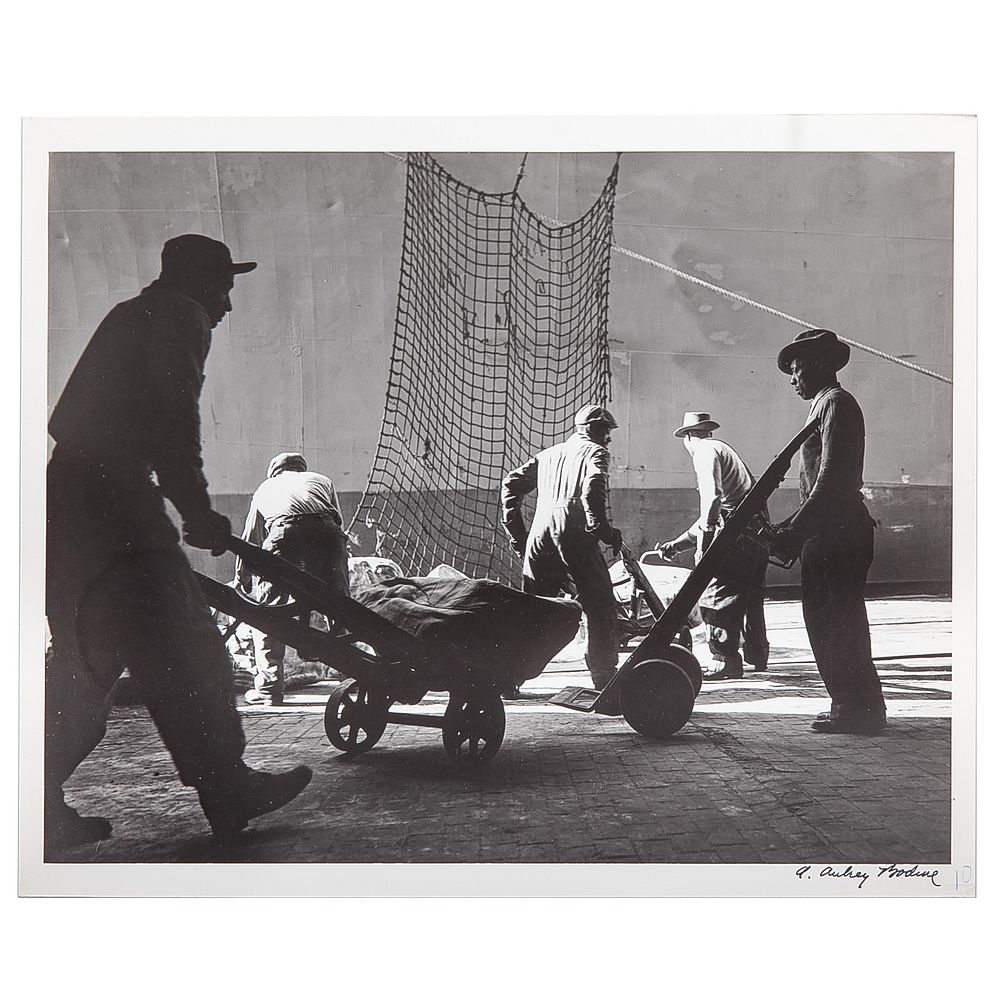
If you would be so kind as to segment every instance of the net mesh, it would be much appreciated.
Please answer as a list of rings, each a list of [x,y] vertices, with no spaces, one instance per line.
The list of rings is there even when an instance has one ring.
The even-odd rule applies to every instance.
[[[531,211],[517,192],[485,193],[456,180],[428,153],[410,153],[407,158],[407,181],[399,292],[383,422],[370,477],[351,526],[370,529],[374,554],[396,561],[408,575],[424,575],[439,564],[449,564],[469,576],[520,584],[520,567],[499,524],[499,486],[504,475],[537,452],[565,438],[581,405],[607,402],[611,389],[607,331],[609,274],[617,161],[594,205],[577,221],[555,227]]]

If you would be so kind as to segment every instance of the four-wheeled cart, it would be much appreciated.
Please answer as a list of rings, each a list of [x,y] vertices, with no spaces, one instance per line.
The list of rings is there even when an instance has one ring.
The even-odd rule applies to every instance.
[[[325,712],[325,730],[332,745],[348,754],[360,754],[374,747],[390,722],[441,729],[445,751],[456,761],[478,763],[490,760],[499,750],[506,729],[502,694],[524,681],[524,659],[495,648],[492,656],[477,663],[461,658],[449,642],[426,642],[323,581],[272,553],[231,535],[228,547],[257,574],[275,583],[289,598],[288,603],[261,604],[202,574],[196,574],[209,605],[234,619],[277,637],[305,657],[321,661],[347,677],[330,695]],[[576,633],[581,611],[576,603],[537,598],[484,581],[460,582],[497,590],[508,614],[522,627],[510,643],[534,647],[532,636],[543,631],[552,655]],[[443,716],[393,710],[394,704],[415,705],[430,691],[447,691],[449,698]],[[313,611],[328,619],[329,632],[313,626]],[[531,676],[538,676],[548,659],[542,655]],[[416,585],[419,581],[400,580],[395,583]]]

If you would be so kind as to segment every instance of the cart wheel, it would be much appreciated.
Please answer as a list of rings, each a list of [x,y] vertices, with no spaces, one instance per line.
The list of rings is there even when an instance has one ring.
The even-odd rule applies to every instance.
[[[695,700],[694,689],[684,669],[669,660],[647,660],[638,664],[622,678],[620,696],[622,714],[629,725],[641,735],[658,739],[666,739],[681,729],[690,718]]]
[[[485,763],[494,757],[500,748],[505,732],[505,715],[501,695],[495,691],[473,691],[461,694],[452,694],[445,712],[443,722],[443,741],[446,752],[454,761],[470,764]]]
[[[348,681],[335,688],[327,703],[324,718],[324,725],[327,736],[333,746],[349,754],[363,753],[374,747],[384,732],[387,724],[388,702],[384,695],[368,685],[363,685],[356,681]]]
[[[679,666],[686,674],[692,685],[696,699],[702,689],[703,675],[700,663],[690,649],[679,643],[671,643],[669,653],[669,660]]]

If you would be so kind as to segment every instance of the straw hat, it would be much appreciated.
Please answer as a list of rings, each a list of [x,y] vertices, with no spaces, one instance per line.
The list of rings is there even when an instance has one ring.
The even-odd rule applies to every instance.
[[[682,425],[673,432],[674,436],[680,438],[690,431],[702,430],[709,431],[713,431],[719,428],[719,423],[711,419],[710,414],[705,412],[700,412],[690,411],[685,413]]]

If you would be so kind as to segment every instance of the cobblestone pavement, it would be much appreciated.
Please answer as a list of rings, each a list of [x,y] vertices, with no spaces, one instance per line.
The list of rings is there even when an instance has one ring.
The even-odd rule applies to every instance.
[[[67,784],[67,799],[83,811],[111,818],[115,837],[99,845],[67,852],[58,860],[111,862],[234,861],[265,862],[771,862],[946,863],[950,860],[951,608],[945,599],[870,601],[874,650],[888,702],[890,725],[880,737],[823,736],[810,731],[810,720],[828,706],[794,602],[767,604],[773,658],[770,671],[735,681],[705,683],[690,722],[668,742],[641,738],[623,720],[577,713],[546,704],[546,698],[565,685],[588,683],[579,661],[554,662],[507,705],[507,734],[499,754],[485,770],[471,773],[449,761],[437,730],[390,725],[377,747],[351,759],[331,748],[324,733],[322,712],[332,684],[322,683],[291,693],[282,709],[242,709],[248,741],[247,762],[267,769],[309,763],[316,775],[304,793],[285,809],[257,820],[238,845],[223,852],[212,844],[194,792],[180,785],[144,708],[116,707],[105,740]],[[431,694],[420,710],[442,712],[447,696]]]

